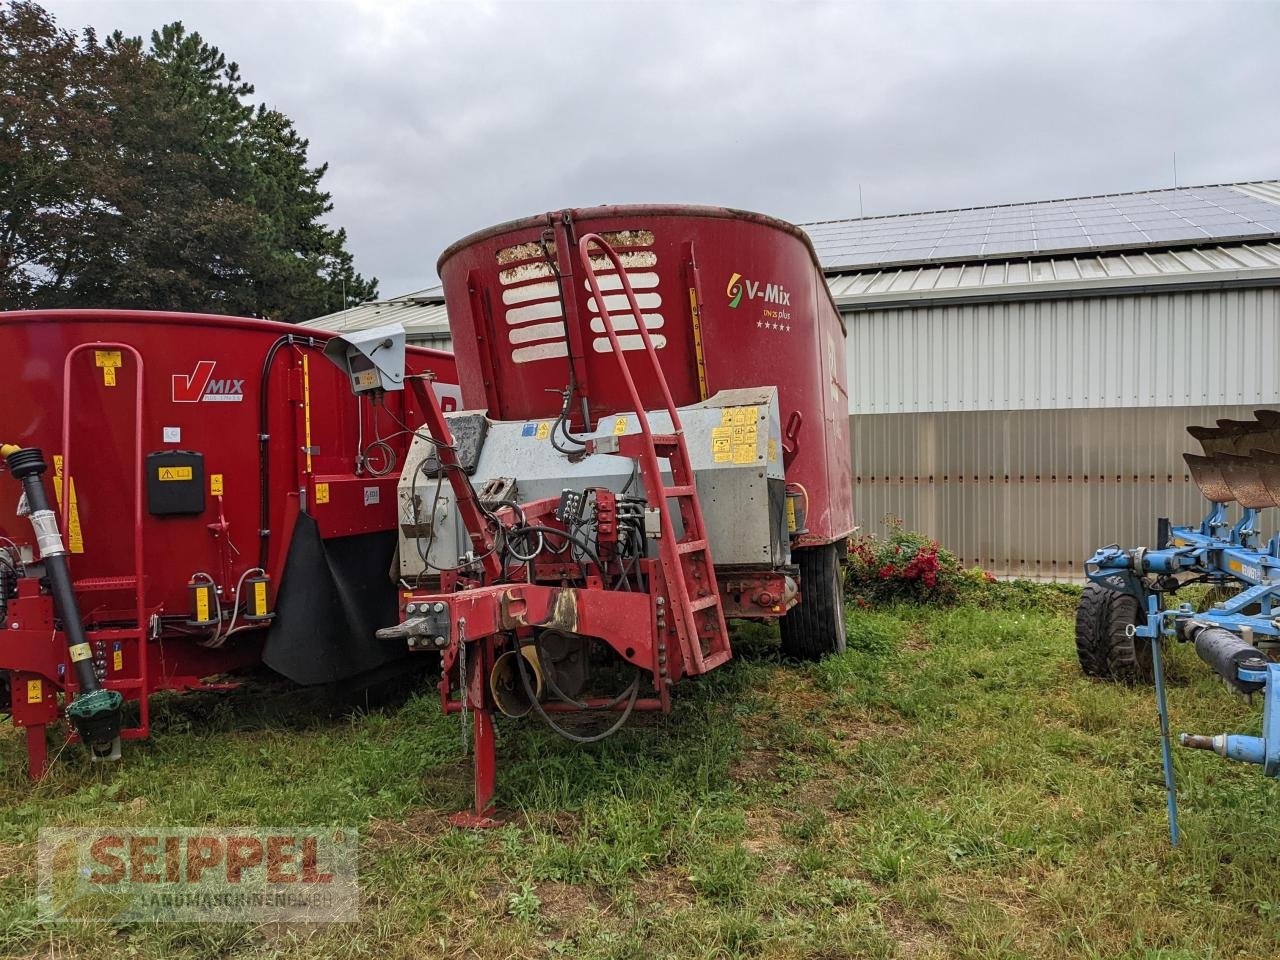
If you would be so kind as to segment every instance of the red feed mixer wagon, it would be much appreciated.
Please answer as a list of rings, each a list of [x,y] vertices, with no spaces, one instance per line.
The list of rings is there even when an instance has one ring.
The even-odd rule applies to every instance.
[[[494,710],[515,718],[534,713],[555,730],[578,743],[599,740],[618,729],[635,710],[670,710],[673,684],[724,664],[731,656],[726,618],[780,619],[784,653],[811,660],[845,646],[840,567],[853,523],[843,326],[807,237],[797,227],[760,215],[706,206],[621,206],[563,211],[496,226],[455,243],[440,259],[464,407],[447,417],[418,381],[408,380],[424,413],[399,481],[401,622],[377,635],[443,654],[442,704],[475,740],[475,805],[455,822],[490,825],[495,769]],[[355,391],[397,391],[405,382],[379,345],[396,335],[385,328],[342,342]]]
[[[207,688],[206,679],[261,662],[298,683],[342,682],[389,668],[404,655],[403,645],[375,639],[374,631],[398,620],[393,567],[396,548],[396,490],[411,435],[403,423],[422,421],[417,392],[353,398],[341,373],[322,357],[331,335],[268,321],[174,313],[63,310],[0,314],[0,351],[9,370],[0,407],[0,442],[11,479],[3,479],[0,496],[20,507],[0,514],[0,705],[26,731],[30,774],[39,777],[46,766],[46,726],[64,713],[97,758],[119,756],[119,741],[149,735],[148,695],[156,691]],[[406,375],[432,383],[435,408],[454,409],[460,399],[451,355],[399,345],[397,359]]]

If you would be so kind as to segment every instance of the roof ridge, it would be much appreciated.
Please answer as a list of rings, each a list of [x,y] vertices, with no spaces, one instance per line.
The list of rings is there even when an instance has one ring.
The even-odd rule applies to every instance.
[[[905,217],[922,216],[941,213],[956,213],[975,210],[994,209],[1127,196],[1134,196],[1155,193],[1188,191],[1224,187],[1236,187],[1266,184],[1280,184],[1280,179],[1270,178],[1239,181],[1151,188],[1136,190],[1022,201],[943,208],[867,216],[838,218],[799,222],[797,226],[804,227],[875,220],[888,220]]]

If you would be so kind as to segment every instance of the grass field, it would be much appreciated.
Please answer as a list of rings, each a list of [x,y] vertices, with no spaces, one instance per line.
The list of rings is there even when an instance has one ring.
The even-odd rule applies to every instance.
[[[780,665],[775,640],[765,629],[739,631],[733,664],[681,689],[678,708],[670,718],[645,718],[603,745],[575,748],[532,723],[499,726],[500,799],[510,825],[492,832],[456,832],[443,816],[465,805],[470,782],[456,718],[444,719],[431,692],[376,712],[296,718],[299,695],[254,692],[160,699],[156,735],[113,770],[92,769],[77,750],[62,753],[49,780],[33,788],[24,780],[19,738],[8,729],[0,741],[0,954],[35,957],[716,957],[1270,957],[1280,953],[1280,836],[1273,817],[1280,794],[1255,771],[1205,754],[1179,753],[1184,845],[1174,852],[1168,842],[1151,691],[1085,681],[1074,666],[1069,593],[1013,590],[1004,602],[939,610],[915,607],[850,612],[850,652],[817,666]],[[33,901],[35,836],[41,825],[355,825],[361,832],[361,914],[355,925],[309,928],[166,925],[124,927],[40,926]],[[1257,731],[1259,710],[1229,696],[1185,648],[1172,653],[1174,729]]]

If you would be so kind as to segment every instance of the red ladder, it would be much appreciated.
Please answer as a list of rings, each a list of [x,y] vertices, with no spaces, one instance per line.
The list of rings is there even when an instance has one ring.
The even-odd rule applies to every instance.
[[[648,502],[660,516],[659,557],[684,664],[685,673],[698,674],[712,669],[731,658],[730,645],[703,517],[680,418],[626,272],[613,248],[599,234],[588,234],[579,239],[578,250],[602,322],[638,420],[640,433],[619,437],[619,452],[637,461]],[[593,243],[610,260],[618,275],[673,427],[671,434],[653,434],[603,295],[589,251]],[[684,535],[676,540],[669,501],[677,502]],[[659,459],[668,459],[673,483],[666,485],[663,479]]]

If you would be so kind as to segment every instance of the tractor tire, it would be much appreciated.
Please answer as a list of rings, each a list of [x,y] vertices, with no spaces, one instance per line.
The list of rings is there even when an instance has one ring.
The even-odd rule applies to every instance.
[[[797,660],[816,661],[830,655],[842,653],[846,648],[846,628],[843,598],[843,580],[838,557],[838,544],[798,549],[794,555],[800,577],[800,601],[781,618],[781,648],[784,656]]]
[[[1075,640],[1078,658],[1084,675],[1128,684],[1153,682],[1154,674],[1149,641],[1127,635],[1128,627],[1145,622],[1142,605],[1134,595],[1115,592],[1095,584],[1089,584],[1084,590],[1076,612]]]

